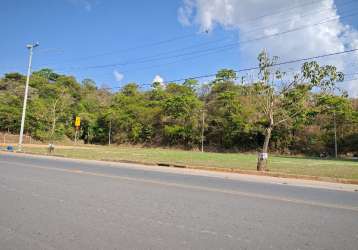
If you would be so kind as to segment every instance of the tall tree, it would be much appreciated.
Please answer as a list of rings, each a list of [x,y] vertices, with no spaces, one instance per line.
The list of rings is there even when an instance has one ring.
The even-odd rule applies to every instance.
[[[259,105],[259,109],[262,115],[265,137],[260,156],[258,157],[257,170],[262,171],[267,170],[268,149],[273,130],[279,125],[283,123],[292,123],[297,119],[301,119],[306,116],[308,111],[307,107],[311,90],[326,92],[335,88],[336,81],[342,81],[344,77],[342,73],[337,71],[336,67],[328,65],[326,66],[321,66],[316,62],[308,62],[304,63],[300,73],[294,75],[293,79],[284,79],[285,74],[279,70],[275,70],[275,65],[278,59],[277,57],[270,58],[266,51],[262,51],[258,57],[260,70],[259,75],[260,80],[255,86]]]

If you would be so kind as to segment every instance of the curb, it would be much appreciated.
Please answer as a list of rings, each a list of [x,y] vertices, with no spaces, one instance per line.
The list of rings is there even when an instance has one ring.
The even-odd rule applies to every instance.
[[[163,162],[156,162],[156,163],[127,160],[121,160],[109,159],[103,158],[98,161],[108,162],[129,163],[134,164],[138,164],[148,166],[156,166],[187,169],[203,170],[217,172],[233,173],[249,175],[260,176],[265,176],[281,178],[319,181],[334,183],[347,184],[351,184],[358,185],[358,180],[341,178],[325,177],[316,176],[302,175],[288,174],[277,172],[259,172],[251,170],[244,170],[235,168],[213,167],[202,166],[188,165],[183,165],[171,163]],[[32,155],[52,156],[53,157],[73,159],[77,159],[81,160],[81,158],[75,158],[67,157],[63,155],[35,153],[31,152],[12,152],[15,153],[24,153]]]
[[[136,161],[121,160],[101,159],[101,161],[111,162],[128,163],[139,164],[144,165],[151,166],[155,165],[163,167],[182,168],[200,170],[213,171],[217,172],[234,173],[249,175],[275,177],[280,178],[308,180],[328,182],[334,183],[347,184],[351,184],[358,185],[358,180],[338,178],[326,177],[315,176],[303,175],[288,174],[276,172],[260,172],[249,170],[244,170],[235,168],[213,167],[200,166],[190,165],[181,165],[169,163],[160,162],[156,163],[152,163]]]
[[[248,170],[244,170],[228,168],[207,167],[197,166],[190,166],[186,168],[193,169],[195,169],[211,171],[224,172],[243,174],[249,175],[264,176],[274,177],[281,178],[293,179],[308,180],[319,181],[335,183],[347,184],[351,184],[358,185],[358,180],[348,179],[339,178],[325,177],[316,176],[302,175],[288,174],[276,172],[259,172]]]

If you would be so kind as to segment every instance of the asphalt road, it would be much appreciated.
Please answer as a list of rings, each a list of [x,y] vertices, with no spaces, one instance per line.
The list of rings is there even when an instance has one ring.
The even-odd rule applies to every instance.
[[[358,249],[358,192],[352,192],[239,180],[158,171],[147,167],[117,166],[106,163],[98,163],[79,162],[62,159],[52,159],[0,153],[0,249],[161,249],[340,249]]]

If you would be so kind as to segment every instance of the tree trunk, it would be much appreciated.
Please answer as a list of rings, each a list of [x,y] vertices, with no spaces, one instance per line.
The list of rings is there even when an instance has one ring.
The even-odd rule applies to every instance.
[[[89,126],[87,129],[87,144],[90,144],[90,135]]]
[[[53,137],[55,132],[56,122],[56,118],[55,113],[53,118],[51,131],[50,138],[51,143],[53,143]]]
[[[268,161],[267,155],[269,143],[271,136],[272,128],[271,126],[267,128],[266,127],[265,134],[265,139],[262,151],[258,158],[257,169],[257,171],[266,171],[267,169],[267,159]]]
[[[57,99],[54,103],[52,109],[53,118],[51,131],[50,138],[51,143],[53,143],[53,138],[55,131],[56,123],[57,119],[56,114],[57,104],[59,99]]]

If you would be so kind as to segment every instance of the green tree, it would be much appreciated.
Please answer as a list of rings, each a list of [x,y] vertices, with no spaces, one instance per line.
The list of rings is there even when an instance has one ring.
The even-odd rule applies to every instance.
[[[218,72],[217,77],[211,84],[211,88],[209,93],[204,99],[206,103],[207,117],[207,121],[208,125],[206,135],[207,140],[217,146],[226,148],[243,147],[249,148],[253,145],[252,140],[248,135],[254,127],[249,124],[251,115],[253,111],[248,99],[248,96],[245,94],[247,87],[241,86],[235,83],[236,75],[234,71],[225,69]]]
[[[163,120],[165,141],[172,145],[174,144],[178,145],[179,144],[189,147],[193,147],[194,145],[198,145],[200,136],[200,128],[199,124],[201,104],[194,91],[190,86],[180,85],[173,83],[168,85],[166,90],[167,96],[163,104],[163,114],[164,112]]]
[[[257,171],[265,171],[267,168],[267,157],[269,143],[271,138],[272,132],[278,126],[283,123],[292,124],[295,120],[304,118],[308,114],[307,104],[311,91],[315,88],[316,91],[326,92],[334,88],[337,81],[343,81],[343,74],[337,71],[335,67],[330,65],[324,66],[320,66],[316,61],[304,63],[300,74],[296,74],[293,79],[285,80],[284,73],[278,70],[274,70],[277,59],[277,57],[270,58],[264,50],[258,56],[260,71],[259,73],[260,81],[255,85],[256,89],[257,101],[259,104],[259,109],[262,115],[262,122],[264,129],[264,133],[265,137],[262,149],[262,155],[258,158]]]
[[[8,131],[14,133],[15,133],[19,130],[22,104],[22,98],[24,94],[24,89],[26,77],[18,73],[7,73],[0,81],[0,129],[4,131]],[[30,92],[32,91],[30,88]]]

